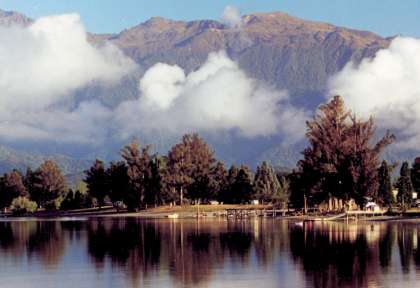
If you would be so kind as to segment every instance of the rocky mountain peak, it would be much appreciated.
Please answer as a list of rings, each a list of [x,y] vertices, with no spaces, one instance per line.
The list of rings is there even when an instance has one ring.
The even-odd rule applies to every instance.
[[[22,14],[12,11],[5,11],[0,9],[0,26],[4,26],[8,27],[13,25],[26,26],[32,23],[33,21],[32,19]]]

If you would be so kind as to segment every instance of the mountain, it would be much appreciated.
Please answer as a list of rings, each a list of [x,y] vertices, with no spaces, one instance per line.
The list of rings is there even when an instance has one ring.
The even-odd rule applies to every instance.
[[[365,57],[371,57],[380,49],[388,46],[390,41],[370,32],[348,29],[324,23],[302,20],[281,12],[249,15],[242,18],[243,24],[240,29],[233,29],[219,22],[211,20],[184,22],[155,17],[146,22],[115,35],[111,35],[105,38],[116,45],[145,69],[158,62],[164,62],[178,65],[188,71],[196,70],[206,59],[209,53],[213,51],[225,50],[250,76],[264,81],[279,88],[285,88],[289,90],[295,102],[312,108],[318,104],[323,94],[328,77],[343,68],[346,63],[351,60],[358,62]]]
[[[108,106],[114,107],[126,99],[132,99],[138,96],[138,80],[147,69],[159,61],[178,65],[189,72],[194,70],[204,63],[209,53],[214,51],[225,50],[230,57],[235,60],[248,75],[281,89],[287,89],[294,104],[312,110],[322,102],[328,78],[350,61],[360,62],[364,57],[372,57],[379,49],[387,47],[392,39],[382,37],[370,32],[344,28],[325,23],[303,20],[281,12],[261,13],[244,16],[240,28],[232,28],[215,20],[177,21],[155,17],[145,22],[116,34],[89,34],[88,39],[96,46],[108,41],[114,44],[139,65],[140,69],[112,88],[94,84],[76,92],[76,99],[96,99]],[[303,146],[283,147],[279,145],[281,139],[277,137],[261,139],[250,140],[236,139],[216,139],[211,141],[219,155],[229,162],[246,162],[252,165],[262,159],[267,159],[282,167],[294,164]],[[20,25],[28,25],[33,20],[15,12],[0,11],[0,25],[10,25],[16,23]],[[0,166],[8,167],[17,163],[30,163],[27,154],[22,154],[21,160],[0,157]],[[160,147],[167,148],[173,140],[147,139],[149,143],[164,142]],[[104,146],[100,152],[105,155],[108,148],[111,159],[116,151]],[[20,153],[12,153],[13,157],[20,158]],[[73,156],[64,149],[63,154]]]
[[[44,155],[32,152],[26,152],[21,150],[17,150],[4,146],[0,146],[0,174],[7,172],[13,169],[17,169],[23,172],[25,172],[28,167],[35,169],[46,160],[53,160],[59,164],[60,168],[65,175],[69,174],[73,174],[77,173],[86,168],[91,164],[91,161],[78,159],[58,154],[54,154]]]
[[[12,25],[27,26],[33,22],[33,20],[22,14],[12,11],[8,11],[0,10],[0,26],[4,26],[8,27]]]

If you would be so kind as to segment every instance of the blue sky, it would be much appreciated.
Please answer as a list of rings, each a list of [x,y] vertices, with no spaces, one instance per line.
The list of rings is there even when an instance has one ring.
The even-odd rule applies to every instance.
[[[74,12],[79,13],[88,30],[92,32],[116,32],[144,21],[153,16],[160,16],[173,19],[189,20],[198,19],[218,19],[224,7],[229,4],[235,6],[245,15],[253,12],[282,11],[302,18],[329,22],[337,25],[372,31],[385,36],[400,34],[411,36],[420,37],[420,0],[265,0],[243,1],[232,0],[228,1],[222,0],[0,0],[0,8],[6,10],[13,10],[21,12],[34,18],[47,15]]]

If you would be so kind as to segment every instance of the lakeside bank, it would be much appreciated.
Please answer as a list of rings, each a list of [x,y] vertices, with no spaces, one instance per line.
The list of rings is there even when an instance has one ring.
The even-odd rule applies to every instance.
[[[3,219],[26,218],[51,219],[68,217],[72,218],[79,217],[95,218],[108,217],[132,217],[154,219],[174,218],[179,219],[208,218],[222,218],[242,220],[242,219],[263,218],[277,218],[286,220],[316,222],[321,221],[387,221],[410,220],[416,220],[420,219],[420,209],[412,209],[407,211],[389,212],[356,211],[337,213],[320,214],[312,213],[304,215],[292,210],[273,209],[271,205],[186,205],[184,206],[163,206],[155,208],[151,208],[135,212],[131,212],[123,210],[118,210],[111,206],[83,209],[60,211],[39,211],[32,214],[22,215],[13,215],[10,213],[4,213],[0,215]]]

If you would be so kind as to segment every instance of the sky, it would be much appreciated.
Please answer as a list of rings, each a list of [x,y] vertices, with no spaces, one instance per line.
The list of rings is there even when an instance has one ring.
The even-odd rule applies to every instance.
[[[372,31],[383,36],[393,36],[399,34],[406,36],[420,37],[420,0],[414,0],[281,0],[256,0],[252,1],[224,0],[100,0],[0,0],[0,8],[4,10],[12,10],[20,12],[34,18],[56,14],[75,12],[81,15],[82,20],[88,31],[98,33],[115,33],[143,22],[153,16],[159,16],[172,19],[183,20],[208,19],[219,19],[224,7],[229,4],[238,8],[242,14],[248,14],[256,12],[282,11],[301,18],[327,22],[341,26]]]

